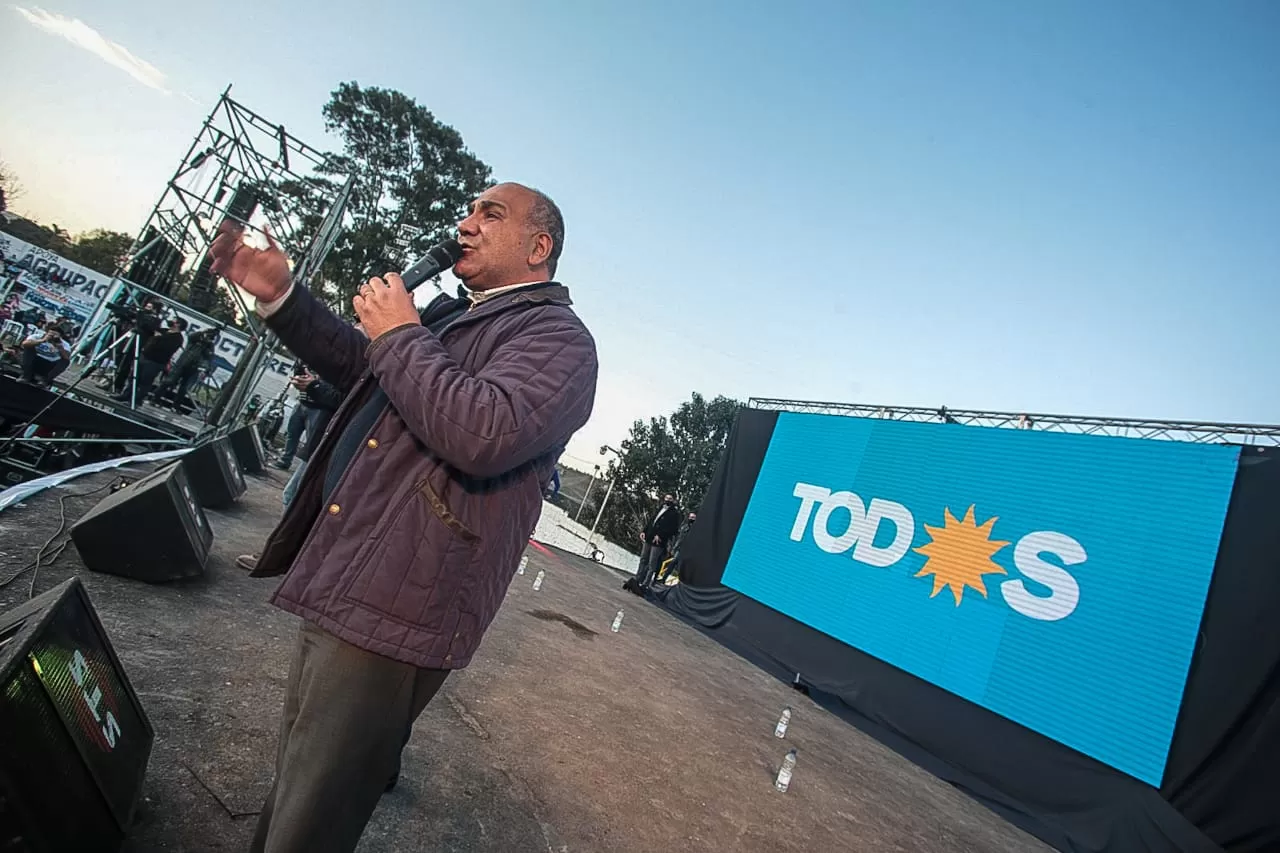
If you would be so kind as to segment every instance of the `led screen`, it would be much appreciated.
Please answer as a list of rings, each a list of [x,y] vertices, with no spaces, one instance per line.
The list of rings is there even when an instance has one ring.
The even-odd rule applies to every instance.
[[[1237,448],[1161,441],[784,413],[779,418],[722,580],[726,585],[856,648],[1154,785],[1161,781],[1213,568],[1237,462]]]

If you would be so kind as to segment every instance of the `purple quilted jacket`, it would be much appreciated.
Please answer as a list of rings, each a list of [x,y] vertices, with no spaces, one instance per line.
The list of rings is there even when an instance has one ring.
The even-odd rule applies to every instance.
[[[286,575],[272,602],[354,645],[419,667],[456,669],[466,666],[498,609],[540,513],[543,484],[550,478],[557,455],[591,412],[598,377],[594,339],[570,307],[568,289],[555,285],[499,295],[472,308],[438,337],[419,324],[391,330],[371,343],[299,287],[267,322],[294,354],[348,394],[311,458],[295,498],[265,546],[254,576]],[[337,439],[379,383],[391,400],[324,503],[322,482]]]

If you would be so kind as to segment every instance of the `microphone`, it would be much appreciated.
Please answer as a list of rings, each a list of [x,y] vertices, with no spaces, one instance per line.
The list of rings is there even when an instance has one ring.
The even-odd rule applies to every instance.
[[[427,280],[452,267],[462,257],[463,249],[456,239],[448,239],[433,247],[420,259],[401,274],[406,289],[411,292]]]

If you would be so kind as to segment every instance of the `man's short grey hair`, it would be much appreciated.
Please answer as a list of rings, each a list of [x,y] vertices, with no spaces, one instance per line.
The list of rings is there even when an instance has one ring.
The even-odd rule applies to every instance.
[[[536,189],[528,188],[534,199],[530,209],[528,219],[529,225],[537,231],[545,232],[551,237],[553,244],[547,263],[549,277],[554,278],[562,251],[565,234],[565,227],[562,213],[554,201],[544,193]]]

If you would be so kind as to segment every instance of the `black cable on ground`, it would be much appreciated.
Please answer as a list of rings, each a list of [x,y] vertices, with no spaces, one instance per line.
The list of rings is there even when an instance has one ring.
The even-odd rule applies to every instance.
[[[40,568],[52,565],[63,554],[70,542],[70,535],[49,553],[44,553],[66,529],[67,521],[65,508],[67,499],[91,496],[115,486],[120,482],[120,478],[114,478],[105,484],[91,490],[63,495],[59,497],[60,522],[58,528],[45,541],[36,552],[34,560],[4,579],[0,581],[0,589],[6,587],[28,571],[32,571],[31,582],[28,589],[28,598],[34,597],[34,591]]]

